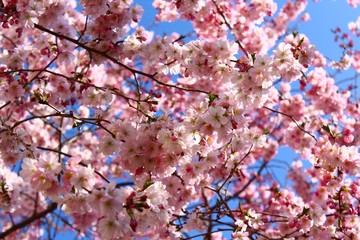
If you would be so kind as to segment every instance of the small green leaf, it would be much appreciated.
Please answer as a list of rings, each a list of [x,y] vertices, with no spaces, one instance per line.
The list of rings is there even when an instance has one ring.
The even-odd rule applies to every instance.
[[[253,53],[251,55],[253,62],[254,63],[256,59],[256,55],[257,54]]]
[[[298,32],[297,31],[293,31],[292,34],[295,38],[298,34]]]
[[[269,130],[267,129],[265,129],[262,134],[265,135],[269,134]]]
[[[134,217],[134,214],[132,210],[128,208],[126,210],[128,215],[132,218]]]
[[[211,93],[209,93],[209,105],[216,99],[218,98],[218,95]]]
[[[301,45],[304,41],[305,40],[303,36],[303,39],[302,37],[298,44],[298,46],[302,46]]]
[[[331,134],[331,131],[328,125],[323,125],[322,128],[324,130],[328,133]]]
[[[134,208],[140,212],[143,212],[144,204],[142,203],[135,203],[134,206]]]
[[[308,215],[310,209],[305,207],[304,207],[301,215]]]
[[[158,121],[157,120],[157,118],[152,116],[147,116],[148,118],[147,122],[150,123]]]
[[[142,191],[146,189],[152,185],[153,183],[154,185],[154,183],[150,181],[146,181],[148,182],[145,182],[143,186]]]
[[[342,228],[342,222],[341,218],[338,218],[338,225],[341,230]]]
[[[42,94],[38,91],[35,90],[34,92],[34,96],[38,99],[40,104],[46,104],[48,101],[48,99],[46,95]]]

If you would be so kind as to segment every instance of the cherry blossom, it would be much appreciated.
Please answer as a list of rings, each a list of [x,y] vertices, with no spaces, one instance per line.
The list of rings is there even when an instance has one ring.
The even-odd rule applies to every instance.
[[[338,59],[329,59],[326,52],[319,52],[310,37],[298,31],[296,23],[311,22],[306,0],[287,1],[283,4],[268,0],[237,1],[219,0],[156,0],[151,3],[157,12],[153,23],[187,21],[193,28],[193,32],[185,33],[178,29],[165,34],[159,33],[141,19],[148,12],[139,1],[95,0],[66,1],[9,0],[0,2],[1,39],[0,48],[0,239],[51,239],[57,234],[68,232],[80,237],[92,239],[227,239],[359,239],[360,159],[360,105],[357,96],[357,80],[360,67],[360,52],[355,44],[360,36],[360,17],[348,23],[346,30],[333,28],[334,41],[339,47]],[[289,148],[297,156],[280,159],[277,154]],[[347,1],[354,9],[359,1]],[[343,75],[353,72],[353,77],[342,79]]]

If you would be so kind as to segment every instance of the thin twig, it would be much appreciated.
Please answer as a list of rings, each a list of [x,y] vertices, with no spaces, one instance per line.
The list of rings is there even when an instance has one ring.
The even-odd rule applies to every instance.
[[[233,28],[230,25],[226,18],[226,17],[222,11],[217,4],[215,0],[212,0],[212,1],[216,8],[218,12],[221,16],[225,24],[229,29],[231,34],[235,37],[236,41],[236,42],[241,50],[245,55],[248,59],[249,58],[249,54],[248,53],[242,45],[240,41],[238,40],[233,32]]]
[[[178,86],[165,83],[160,81],[161,80],[156,79],[154,74],[149,74],[132,68],[120,62],[120,61],[104,52],[88,46],[80,42],[65,35],[60,34],[50,30],[40,25],[36,24],[34,24],[35,28],[53,35],[71,42],[84,49],[91,53],[94,53],[102,56],[106,58],[116,64],[124,68],[129,71],[133,74],[139,74],[147,77],[153,80],[159,84],[168,87],[170,87],[182,90],[191,92],[195,92],[208,94],[210,94],[206,91],[195,89],[191,89]]]
[[[277,113],[285,116],[291,119],[296,125],[300,130],[306,133],[312,137],[315,141],[317,141],[316,137],[308,131],[304,129],[304,128],[300,126],[294,118],[294,117],[288,114],[272,109],[265,106],[262,107],[264,108],[275,113]]]
[[[70,158],[71,157],[73,156],[71,155],[58,150],[44,147],[38,146],[36,148],[43,150],[49,151],[64,155],[65,156]]]
[[[7,102],[3,105],[0,107],[0,111],[1,110],[7,106],[12,102],[9,101]]]
[[[237,168],[243,161],[251,152],[253,145],[251,145],[248,151],[244,156],[232,169],[229,175],[226,179],[218,189],[219,190],[221,190],[223,187],[227,182],[233,175],[235,172]]]
[[[108,183],[110,183],[110,180],[108,179],[99,172],[98,171],[94,169],[94,172],[99,176],[105,181]],[[78,164],[85,167],[89,166],[85,164],[81,162]]]
[[[258,178],[263,170],[267,165],[270,162],[268,161],[264,161],[260,168],[254,176],[250,178],[248,182],[238,191],[231,196],[230,196],[226,199],[229,200],[233,198],[234,198],[247,189],[250,184],[257,178]]]

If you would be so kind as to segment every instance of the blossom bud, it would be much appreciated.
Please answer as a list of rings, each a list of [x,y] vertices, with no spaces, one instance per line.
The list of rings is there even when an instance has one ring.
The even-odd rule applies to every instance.
[[[133,232],[134,231],[135,232],[138,225],[138,223],[135,219],[131,219],[130,224],[130,226]]]

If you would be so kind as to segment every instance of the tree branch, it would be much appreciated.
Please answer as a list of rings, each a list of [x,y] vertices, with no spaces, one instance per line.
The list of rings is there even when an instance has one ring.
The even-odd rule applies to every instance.
[[[48,208],[43,211],[33,215],[30,217],[14,225],[8,229],[3,232],[0,233],[0,239],[4,239],[5,237],[18,230],[25,227],[35,221],[40,219],[45,216],[49,213],[53,211],[57,208],[57,204],[55,203],[51,203],[48,207]]]
[[[308,134],[316,141],[317,141],[316,137],[308,131],[304,129],[304,128],[300,126],[294,118],[294,117],[288,114],[272,109],[265,106],[262,107],[264,108],[275,113],[277,113],[285,116],[291,119],[296,125],[300,130]]]
[[[236,41],[236,42],[241,50],[245,55],[248,59],[249,58],[249,54],[248,53],[242,45],[240,41],[238,40],[233,32],[233,30],[226,18],[226,17],[220,8],[217,4],[215,0],[212,0],[212,1],[216,8],[218,12],[221,16],[226,26],[229,28],[230,32],[234,37]]]
[[[40,30],[48,33],[55,36],[66,40],[71,42],[84,49],[90,52],[90,53],[94,53],[104,57],[107,59],[131,72],[133,74],[139,74],[147,77],[153,80],[157,83],[164,86],[169,87],[176,88],[182,90],[191,92],[195,92],[208,94],[210,94],[206,91],[195,89],[191,89],[169,84],[162,82],[154,77],[155,75],[156,74],[151,74],[140,71],[132,68],[122,63],[115,58],[107,54],[107,53],[88,46],[80,42],[65,35],[60,34],[50,30],[40,25],[34,23],[34,27]]]

